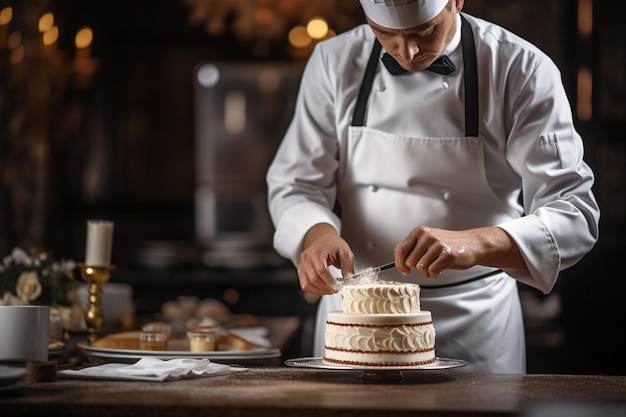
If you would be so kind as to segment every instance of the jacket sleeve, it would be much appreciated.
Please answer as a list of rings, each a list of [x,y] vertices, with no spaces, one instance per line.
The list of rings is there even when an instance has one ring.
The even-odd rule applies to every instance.
[[[593,172],[583,160],[584,147],[582,139],[574,127],[570,106],[563,87],[558,69],[548,58],[538,62],[532,74],[525,79],[517,97],[513,97],[509,132],[506,147],[506,158],[522,180],[522,199],[526,216],[498,225],[514,239],[526,260],[528,270],[506,270],[511,276],[546,293],[552,289],[558,278],[559,272],[574,265],[593,247],[598,238],[599,208],[592,192],[594,180]]]
[[[293,119],[267,173],[268,197],[270,214],[275,227],[274,246],[279,254],[298,264],[302,240],[309,229],[317,223],[330,223],[340,232],[340,220],[332,211],[336,197],[336,178],[338,167],[336,129],[333,92],[335,88],[327,71],[327,66],[320,48],[316,47],[309,60],[303,74]]]

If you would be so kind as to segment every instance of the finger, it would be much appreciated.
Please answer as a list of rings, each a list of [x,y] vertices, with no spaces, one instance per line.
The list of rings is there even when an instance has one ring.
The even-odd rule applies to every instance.
[[[429,254],[430,248],[429,243],[424,241],[418,241],[406,258],[404,264],[405,265],[410,268],[415,267],[422,276],[426,276],[423,271],[434,261],[435,257],[430,253]]]
[[[442,244],[440,248],[439,252],[436,258],[430,265],[428,269],[429,275],[431,277],[438,277],[444,269],[449,269],[454,266],[455,260],[452,249],[448,245]]]
[[[297,269],[300,286],[302,290],[310,294],[319,295],[319,291],[318,286],[315,282],[318,280],[316,270],[308,263],[301,263]]]
[[[428,250],[419,258],[415,264],[416,268],[422,277],[429,278],[434,278],[438,276],[438,275],[435,271],[431,269],[433,265],[437,260],[440,252],[439,248],[435,246],[430,246]]]
[[[414,249],[418,239],[411,234],[402,241],[397,245],[394,251],[394,259],[396,264],[396,268],[404,275],[408,275],[410,273],[410,269],[414,266],[417,259],[413,262],[409,261],[409,256]]]
[[[321,279],[318,281],[320,289],[321,290],[327,293],[334,293],[338,291],[338,287],[336,277],[331,273],[329,269],[325,269],[320,276]]]
[[[301,287],[304,291],[316,295],[322,295],[331,294],[338,291],[335,280],[328,267],[324,262],[319,262],[315,266],[309,265],[301,265],[298,269],[298,273],[300,281]]]
[[[418,270],[425,274],[424,276],[430,278],[437,278],[443,270],[451,268],[454,264],[455,260],[452,249],[448,245],[440,243],[432,244],[428,251],[418,262]]]
[[[355,270],[354,269],[354,258],[352,253],[349,253],[349,254],[340,258],[340,268],[342,276],[345,277],[354,274]]]
[[[333,289],[328,287],[319,277],[316,272],[300,272],[298,273],[301,289],[305,292],[316,296],[320,296],[330,294],[334,292]]]
[[[394,256],[394,260],[396,265],[397,270],[403,275],[407,276],[410,272],[410,267],[409,267],[405,264],[406,258],[402,255],[396,253]]]

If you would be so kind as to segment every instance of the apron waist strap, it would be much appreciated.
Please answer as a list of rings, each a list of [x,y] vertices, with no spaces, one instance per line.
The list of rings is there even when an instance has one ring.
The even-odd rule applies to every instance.
[[[474,277],[461,281],[447,284],[439,285],[420,285],[420,289],[439,289],[453,287],[463,285],[493,276],[503,272],[501,269],[498,269],[475,277]]]

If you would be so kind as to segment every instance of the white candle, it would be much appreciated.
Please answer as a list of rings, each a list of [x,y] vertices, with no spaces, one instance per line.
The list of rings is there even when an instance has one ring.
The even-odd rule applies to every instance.
[[[87,225],[87,237],[85,263],[88,266],[110,266],[113,236],[114,223],[110,221],[98,220],[88,220]]]

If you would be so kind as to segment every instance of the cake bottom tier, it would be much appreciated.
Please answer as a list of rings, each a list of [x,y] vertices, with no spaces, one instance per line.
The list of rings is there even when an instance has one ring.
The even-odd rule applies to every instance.
[[[415,366],[424,365],[435,362],[435,332],[430,311],[422,311],[414,314],[348,314],[341,312],[330,312],[327,317],[325,339],[325,354],[323,360],[329,363],[350,365],[385,366]]]

